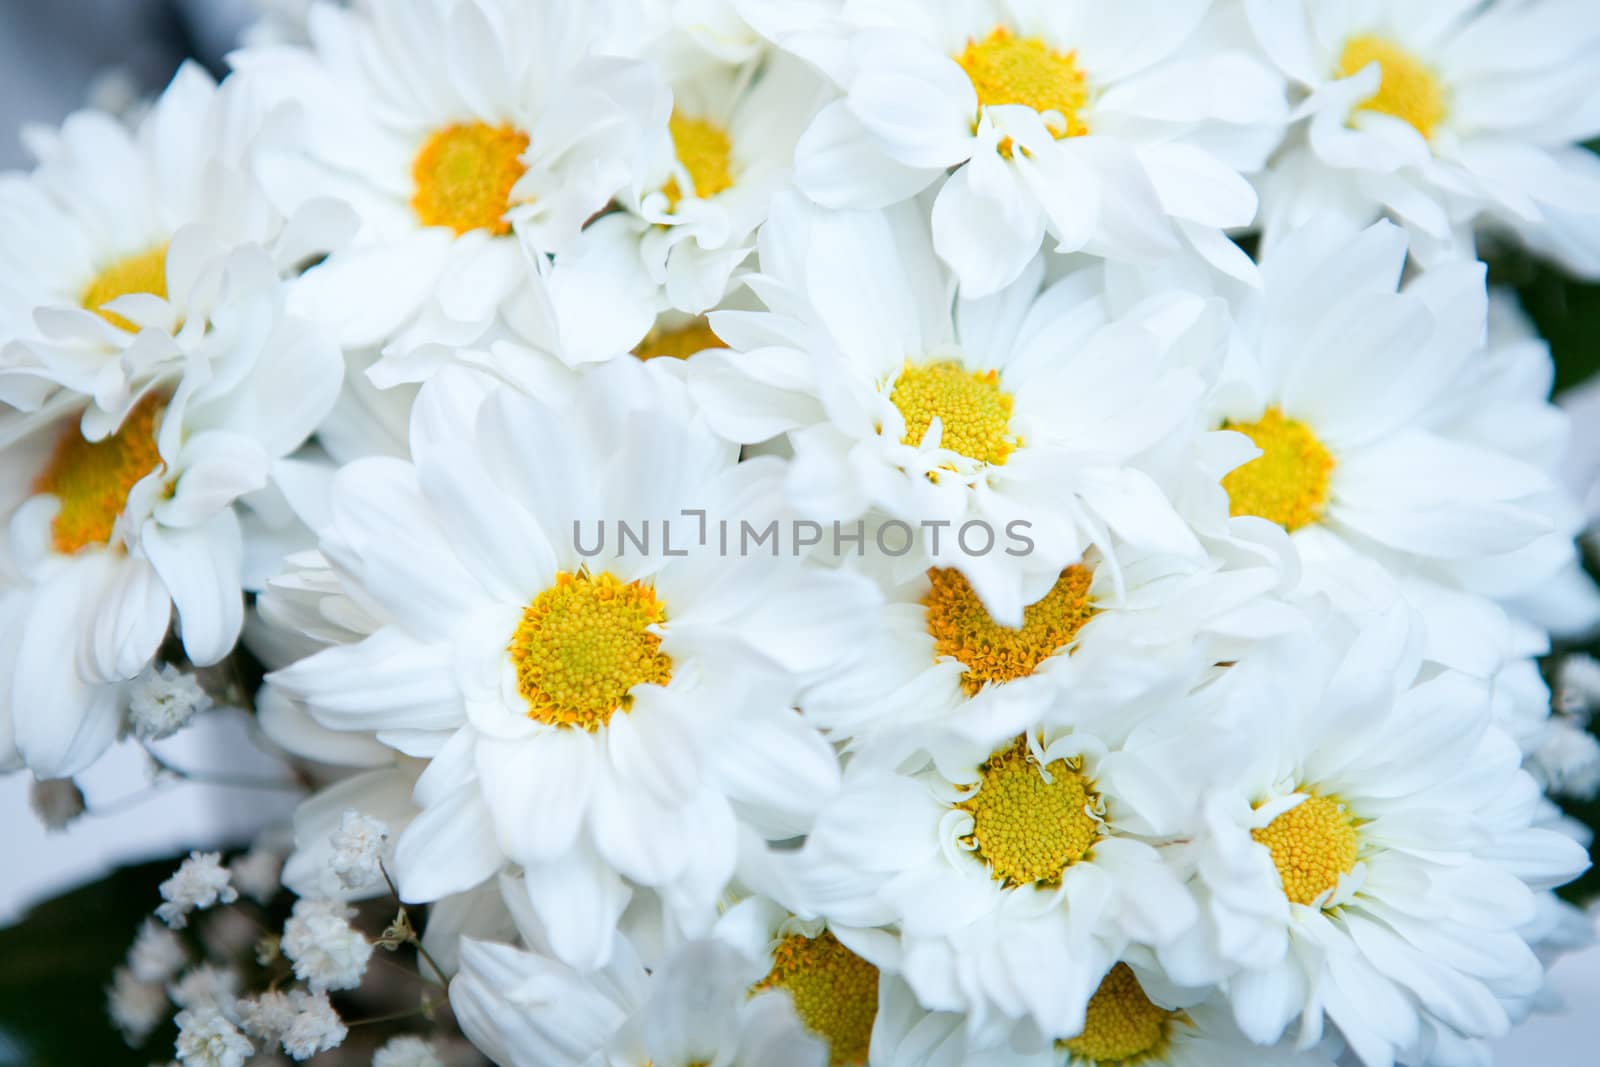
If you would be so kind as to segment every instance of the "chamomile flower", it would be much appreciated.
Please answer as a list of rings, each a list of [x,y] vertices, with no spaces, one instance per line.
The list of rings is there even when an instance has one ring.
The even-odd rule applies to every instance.
[[[1405,222],[1416,252],[1431,260],[1472,254],[1472,228],[1488,225],[1519,232],[1584,273],[1600,274],[1600,168],[1581,143],[1600,133],[1600,96],[1594,90],[1590,58],[1600,41],[1600,12],[1582,0],[1431,4],[1342,3],[1335,0],[1249,0],[1250,21],[1265,53],[1304,94],[1295,115],[1306,120],[1305,138],[1275,164],[1264,183],[1263,215],[1269,238],[1291,231],[1315,216],[1342,216],[1361,226],[1386,211]]]
[[[343,594],[385,623],[361,642],[331,647],[270,677],[327,728],[367,735],[429,763],[414,793],[422,812],[403,829],[382,809],[351,804],[384,819],[396,835],[393,873],[405,900],[424,901],[470,889],[510,864],[521,865],[529,904],[549,930],[555,954],[585,968],[605,963],[615,923],[637,886],[658,891],[676,928],[705,928],[732,868],[739,823],[782,838],[805,830],[816,807],[838,782],[834,753],[791,708],[797,687],[842,657],[874,592],[864,582],[767,555],[718,558],[715,537],[697,546],[692,522],[680,521],[650,555],[622,537],[594,546],[595,523],[660,524],[690,508],[758,522],[779,495],[771,463],[734,464],[736,451],[689,418],[683,389],[627,360],[588,375],[572,402],[558,410],[456,371],[435,377],[420,392],[410,437],[415,463],[376,459],[349,464],[336,477],[332,520],[320,539]]]
[[[822,919],[799,919],[772,900],[759,895],[746,897],[723,914],[714,930],[717,940],[736,946],[743,957],[756,962],[750,976],[752,993],[778,991],[789,995],[802,1026],[826,1045],[831,1067],[859,1067],[881,1060],[872,1053],[879,1009],[880,969],[861,955],[863,942],[879,946],[878,956],[892,949],[892,937],[881,931],[832,928]]]
[[[1534,917],[1534,890],[1569,879],[1586,865],[1583,849],[1564,835],[1534,826],[1539,790],[1519,766],[1520,754],[1511,738],[1490,724],[1486,687],[1454,671],[1419,672],[1418,642],[1405,614],[1395,612],[1356,627],[1329,617],[1313,631],[1265,644],[1229,669],[1210,694],[1214,727],[1246,739],[1203,803],[1201,828],[1189,845],[1204,921],[1179,945],[1167,948],[1162,960],[1175,981],[1194,980],[1217,959],[1241,969],[1222,983],[1241,1029],[1257,1042],[1275,1042],[1297,1018],[1300,1047],[1316,1043],[1329,1021],[1363,1063],[1427,1062],[1459,1053],[1466,1042],[1506,1032],[1509,1011],[1538,991],[1542,969],[1518,929]]]
[[[807,716],[839,740],[847,740],[856,757],[897,762],[934,741],[942,731],[1019,732],[1042,715],[1061,692],[1108,686],[1126,687],[1133,676],[1158,674],[1205,646],[1210,662],[1226,662],[1259,637],[1298,625],[1300,616],[1277,598],[1284,572],[1267,560],[1242,556],[1226,567],[1220,545],[1217,557],[1201,562],[1174,556],[1119,552],[1120,568],[1105,567],[1097,548],[1063,570],[1047,594],[1024,609],[1021,627],[1002,626],[988,613],[965,577],[953,568],[933,568],[906,581],[886,584],[885,603],[859,655],[847,666],[809,689],[801,701]]]
[[[824,82],[809,68],[791,57],[777,54],[736,66],[705,61],[672,74],[672,112],[665,126],[650,142],[620,203],[633,215],[633,226],[612,231],[634,243],[664,307],[700,315],[721,301],[737,268],[754,250],[756,229],[765,221],[773,196],[788,185],[796,142],[828,93]]]
[[[965,1014],[969,1031],[982,1043],[993,1043],[1021,1022],[1054,1039],[1083,1031],[1087,1006],[1101,978],[1132,945],[1156,946],[1177,939],[1195,920],[1194,904],[1157,847],[1184,828],[1186,780],[1157,774],[1134,725],[1181,707],[1182,689],[1170,694],[1144,686],[1136,697],[1125,692],[1079,702],[1073,713],[1113,738],[1110,744],[1089,731],[1049,725],[988,745],[955,738],[941,745],[932,766],[912,773],[889,773],[852,762],[839,795],[827,806],[801,852],[773,862],[784,878],[782,895],[792,906],[850,927],[896,926],[899,944],[889,951],[877,939],[859,939],[856,950],[902,974],[926,1009]],[[1173,744],[1184,732],[1169,731],[1157,747]],[[1200,744],[1184,746],[1197,758],[1206,748]]]
[[[243,622],[243,547],[235,500],[265,484],[270,463],[300,446],[335,401],[340,371],[338,349],[317,328],[284,314],[282,288],[267,253],[248,245],[231,252],[213,285],[203,356],[196,353],[152,371],[123,416],[103,424],[91,399],[68,392],[35,411],[0,414],[0,513],[8,523],[3,552],[19,583],[0,602],[0,628],[15,636],[4,643],[0,711],[8,743],[0,762],[23,762],[45,776],[68,775],[89,765],[118,734],[130,683],[145,671],[175,615],[188,659],[197,667],[216,663],[234,647]],[[141,338],[171,338],[148,329]]]
[[[1407,248],[1404,231],[1384,221],[1356,233],[1324,220],[1284,239],[1262,260],[1263,288],[1237,302],[1231,355],[1211,396],[1212,426],[1246,438],[1235,443],[1248,449],[1220,484],[1231,515],[1264,519],[1289,531],[1307,566],[1308,580],[1338,584],[1345,560],[1374,559],[1391,572],[1506,599],[1527,592],[1571,562],[1576,509],[1558,489],[1548,468],[1551,421],[1559,441],[1559,414],[1538,396],[1542,378],[1515,359],[1484,355],[1486,296],[1481,265],[1464,263],[1435,269],[1399,288]],[[1495,396],[1495,418],[1482,418],[1482,402]]]
[[[321,4],[309,13],[310,47],[251,48],[234,55],[234,66],[262,91],[299,100],[306,118],[303,150],[262,159],[261,172],[267,187],[283,205],[331,195],[352,205],[362,225],[351,245],[304,275],[297,289],[298,305],[339,327],[345,344],[360,347],[392,343],[403,352],[428,343],[470,344],[493,324],[499,311],[541,268],[544,254],[563,249],[625,183],[638,136],[669,104],[645,65],[603,54],[604,22],[595,10],[549,0],[401,0],[357,3],[348,11]]]
[[[912,528],[918,551],[902,554],[906,578],[933,564],[960,569],[995,619],[1012,627],[1091,544],[1112,558],[1112,535],[1139,549],[1199,558],[1203,549],[1155,480],[1138,466],[1141,454],[1185,438],[1202,386],[1184,351],[1134,314],[1109,322],[1098,298],[1099,272],[1083,270],[1045,287],[1043,262],[1037,260],[1006,290],[978,301],[954,298],[955,279],[931,256],[927,224],[913,204],[884,213],[825,214],[792,196],[781,199],[762,235],[762,273],[750,283],[768,306],[767,312],[714,314],[710,324],[733,350],[703,352],[689,367],[690,390],[716,431],[749,444],[786,433],[795,450],[787,481],[799,511],[823,519],[853,520],[873,509]]]
[[[59,130],[36,132],[29,142],[40,162],[34,172],[0,177],[0,400],[40,419],[81,412],[85,438],[97,442],[116,430],[153,387],[170,388],[192,365],[241,361],[240,347],[263,344],[276,315],[276,275],[345,240],[354,221],[347,212],[326,200],[308,201],[289,218],[275,211],[250,170],[255,157],[293,135],[285,116],[237,81],[219,88],[198,66],[185,64],[134,130],[103,113],[84,111],[71,116]],[[306,388],[305,402],[319,418],[328,400],[322,391]],[[242,289],[268,309],[227,302]]]
[[[465,1033],[485,1053],[505,1067],[581,1067],[598,1062],[620,1067],[687,1067],[701,1063],[743,1067],[826,1067],[827,1047],[802,1029],[789,997],[777,992],[751,991],[751,963],[723,941],[698,941],[684,944],[662,965],[648,972],[625,940],[619,937],[609,965],[596,974],[585,975],[552,958],[504,945],[468,940],[463,943],[463,969],[450,986],[451,1005]]]
[[[973,298],[992,294],[1018,278],[1048,232],[1057,249],[1147,262],[1190,246],[1218,266],[1244,277],[1253,275],[1249,261],[1220,231],[1252,222],[1257,199],[1240,172],[1261,166],[1275,144],[1285,117],[1282,82],[1268,66],[1206,27],[1210,0],[1131,7],[1034,0],[988,0],[958,5],[931,5],[913,0],[849,0],[838,10],[753,0],[740,8],[756,27],[817,64],[839,84],[844,97],[823,110],[798,147],[796,179],[805,194],[832,208],[879,208],[916,195],[953,170],[933,205],[934,246]]]

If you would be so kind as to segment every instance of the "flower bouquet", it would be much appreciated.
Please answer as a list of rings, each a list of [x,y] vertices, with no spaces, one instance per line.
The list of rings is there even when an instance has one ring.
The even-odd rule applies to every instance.
[[[1552,798],[1594,794],[1600,753],[1585,726],[1600,666],[1574,650],[1600,620],[1578,540],[1589,518],[1528,279],[1600,278],[1600,163],[1582,143],[1600,133],[1600,12],[1590,0],[1142,0],[378,0],[279,6],[215,80],[194,64],[130,116],[87,111],[27,137],[37,168],[0,178],[0,512],[0,763],[33,776],[39,810],[61,826],[101,802],[74,783],[109,750],[148,750],[162,784],[207,775],[161,756],[163,739],[233,707],[286,769],[265,785],[304,793],[294,813],[238,852],[197,850],[142,881],[100,989],[135,1061],[218,1067],[282,1062],[645,1067],[1128,1067],[1473,1065],[1546,998],[1545,963],[1592,933],[1582,911],[1554,891],[1586,871],[1588,831]]]

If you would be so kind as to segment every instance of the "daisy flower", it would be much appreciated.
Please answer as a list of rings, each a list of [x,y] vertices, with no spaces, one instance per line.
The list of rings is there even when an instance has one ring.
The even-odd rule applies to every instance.
[[[644,64],[601,54],[605,20],[588,9],[552,0],[399,0],[357,3],[349,11],[320,4],[309,12],[310,47],[251,47],[231,57],[235,67],[258,91],[299,101],[306,118],[303,150],[261,160],[262,180],[283,205],[331,195],[353,206],[362,226],[351,245],[307,273],[296,290],[299,306],[339,327],[349,347],[472,343],[493,323],[499,308],[539,271],[543,254],[563,249],[625,183],[639,133],[667,113],[668,99]]]
[[[495,1062],[510,1067],[583,1067],[600,1062],[614,1067],[685,1067],[698,1063],[745,1067],[823,1067],[829,1062],[825,1046],[802,1029],[789,998],[776,992],[750,996],[749,962],[725,942],[699,941],[684,944],[661,966],[647,971],[625,940],[618,937],[611,964],[595,975],[583,975],[554,959],[501,944],[468,940],[463,943],[463,969],[449,987],[451,1006],[465,1034]]]
[[[40,164],[32,173],[0,175],[0,401],[44,419],[72,408],[82,413],[85,437],[96,442],[111,434],[158,381],[170,383],[194,362],[227,361],[229,349],[260,328],[235,322],[231,330],[218,318],[241,313],[224,307],[223,273],[232,273],[231,289],[247,286],[266,292],[277,275],[346,240],[354,219],[330,201],[309,201],[289,218],[275,212],[250,170],[253,159],[292,135],[285,115],[236,82],[219,88],[199,66],[186,63],[133,130],[103,112],[85,111],[72,115],[59,130],[35,130],[28,141]],[[324,406],[325,395],[312,390],[307,405]],[[248,264],[235,254],[254,248]]]
[[[1286,113],[1281,78],[1207,21],[1211,0],[1109,7],[1082,1],[996,0],[931,5],[914,0],[851,0],[836,10],[751,0],[740,8],[759,30],[818,65],[838,83],[844,97],[823,110],[798,147],[796,180],[806,195],[833,208],[880,208],[920,193],[952,170],[933,204],[934,246],[973,298],[992,294],[1018,278],[1048,232],[1058,249],[1148,262],[1189,246],[1226,271],[1250,278],[1252,265],[1221,231],[1252,222],[1257,198],[1240,172],[1261,166],[1278,139]]]
[[[1235,464],[1213,491],[1233,515],[1260,518],[1287,529],[1306,564],[1308,580],[1338,585],[1346,560],[1374,559],[1392,573],[1504,598],[1527,592],[1571,563],[1575,510],[1549,474],[1551,443],[1560,441],[1560,415],[1539,395],[1549,383],[1536,364],[1483,352],[1487,300],[1481,263],[1441,266],[1399,287],[1407,246],[1403,230],[1383,221],[1357,233],[1324,221],[1282,239],[1262,260],[1263,289],[1238,298],[1230,356],[1210,397],[1211,425],[1234,434]],[[1493,397],[1495,418],[1481,415],[1488,397]]]
[[[1600,133],[1600,95],[1594,92],[1590,58],[1600,42],[1600,11],[1584,0],[1492,0],[1486,3],[1392,4],[1330,0],[1248,0],[1249,19],[1265,53],[1303,93],[1295,117],[1306,119],[1305,134],[1265,178],[1263,215],[1269,237],[1286,234],[1317,215],[1340,215],[1361,226],[1387,211],[1405,222],[1417,253],[1432,261],[1472,253],[1472,228],[1485,223],[1526,235],[1533,243],[1559,255],[1570,268],[1600,276],[1600,167],[1582,144]]]
[[[1180,748],[1203,761],[1207,741],[1180,728],[1139,730],[1154,716],[1169,715],[1168,726],[1182,726],[1186,683],[1179,682],[1075,699],[1069,716],[1088,728],[1046,724],[993,744],[952,737],[939,745],[932,766],[911,773],[882,771],[856,761],[848,767],[843,787],[825,809],[801,851],[772,861],[784,880],[780,895],[805,915],[821,915],[839,928],[896,927],[899,943],[889,950],[879,938],[858,938],[854,946],[875,963],[901,973],[927,1010],[965,1013],[969,1031],[982,1043],[993,1043],[1021,1021],[1053,1039],[1083,1032],[1086,1008],[1101,978],[1133,945],[1154,946],[1175,940],[1195,921],[1194,905],[1159,847],[1185,829],[1195,775],[1176,775],[1147,757],[1152,749]]]
[[[1509,1009],[1527,1000],[1541,985],[1542,969],[1518,929],[1535,916],[1535,889],[1562,883],[1586,867],[1585,851],[1565,835],[1533,826],[1540,791],[1521,769],[1516,743],[1491,723],[1485,686],[1449,670],[1420,672],[1418,636],[1402,611],[1353,625],[1330,615],[1311,632],[1268,643],[1230,668],[1215,686],[1208,715],[1216,729],[1250,741],[1221,763],[1189,850],[1203,921],[1183,943],[1165,948],[1163,963],[1174,980],[1204,979],[1204,968],[1219,960],[1241,968],[1222,982],[1240,1027],[1255,1041],[1273,1043],[1297,1017],[1300,1048],[1318,1042],[1328,1020],[1365,1064],[1456,1061],[1468,1042],[1506,1032]]]
[[[265,484],[270,463],[300,446],[331,406],[338,391],[340,355],[330,340],[309,324],[284,315],[281,284],[265,250],[246,245],[231,252],[218,275],[206,319],[205,351],[151,372],[124,417],[107,425],[97,423],[90,398],[68,392],[37,411],[0,415],[0,510],[8,531],[0,545],[17,582],[0,603],[0,668],[0,736],[6,739],[0,762],[27,765],[43,778],[71,775],[87,766],[114,740],[121,728],[129,684],[150,665],[175,615],[186,655],[196,667],[216,663],[233,649],[243,622],[243,545],[235,500]]]
[[[989,298],[956,300],[954,279],[931,255],[927,224],[913,204],[884,213],[823,213],[793,196],[781,198],[761,236],[762,273],[749,282],[769,309],[758,313],[719,312],[710,324],[733,350],[704,352],[689,365],[689,388],[715,431],[749,444],[787,433],[794,450],[788,486],[799,511],[825,519],[853,520],[873,509],[909,528],[919,551],[902,553],[906,578],[934,563],[962,570],[994,619],[1020,626],[1023,606],[1041,598],[1090,544],[1112,559],[1112,535],[1137,548],[1199,558],[1203,550],[1155,480],[1138,468],[1140,454],[1187,434],[1202,387],[1187,351],[1133,315],[1109,322],[1099,300],[1099,272],[1083,270],[1045,287],[1043,261],[1035,261],[1013,285]]]
[[[863,956],[892,952],[892,939],[885,932],[832,927],[821,919],[799,919],[767,896],[749,896],[725,912],[716,925],[714,937],[737,948],[743,958],[754,961],[749,980],[752,994],[775,991],[787,994],[803,1027],[826,1045],[831,1067],[862,1067],[883,1062],[877,1044],[880,980],[879,968]],[[876,944],[878,951],[866,950],[864,943]]]
[[[722,300],[735,271],[754,249],[756,229],[765,221],[773,196],[788,185],[796,142],[829,93],[827,84],[803,63],[779,53],[760,54],[740,64],[727,64],[681,41],[682,31],[671,30],[644,51],[662,70],[671,87],[671,116],[646,140],[628,186],[617,198],[633,225],[608,231],[634,244],[662,306],[691,314],[701,314]]]
[[[410,435],[414,464],[379,457],[350,464],[335,477],[332,521],[321,533],[321,555],[334,566],[342,594],[383,620],[383,627],[357,643],[334,646],[271,676],[272,684],[306,705],[323,727],[367,734],[429,764],[414,794],[422,812],[397,837],[393,871],[404,899],[421,902],[474,887],[510,863],[521,866],[528,898],[561,958],[586,969],[605,963],[618,917],[638,886],[658,891],[672,923],[690,933],[707,925],[732,868],[739,825],[781,838],[804,832],[816,807],[838,784],[834,753],[791,708],[797,687],[842,657],[874,595],[867,583],[766,554],[718,557],[715,536],[696,545],[693,521],[674,525],[671,544],[660,524],[690,508],[757,523],[774,510],[779,482],[771,461],[735,465],[736,451],[690,419],[682,387],[627,360],[589,374],[571,401],[556,409],[456,370],[438,375],[419,394]],[[648,518],[659,536],[648,553],[619,534],[593,544],[597,522],[628,522],[636,535]]]
[[[1051,1063],[1059,1067],[1122,1067],[1136,1063],[1140,1067],[1231,1067],[1243,1063],[1261,1067],[1334,1067],[1334,1058],[1320,1050],[1299,1050],[1285,1042],[1266,1048],[1250,1040],[1239,1029],[1222,997],[1212,994],[1198,1003],[1184,1003],[1192,997],[1166,992],[1153,997],[1147,986],[1160,990],[1169,985],[1158,971],[1140,971],[1120,961],[1102,978],[1086,1010],[1086,1023],[1079,1034],[1053,1042]]]
[[[1286,567],[1243,555],[1226,567],[1221,556],[1202,562],[1171,556],[1120,552],[1121,569],[1104,567],[1098,549],[1090,548],[1081,560],[1065,568],[1045,596],[1025,608],[1021,627],[1004,627],[990,615],[960,571],[937,567],[899,583],[885,582],[885,602],[858,656],[849,665],[807,690],[801,702],[808,718],[848,745],[856,757],[899,762],[941,731],[1019,732],[1046,710],[1060,692],[1107,686],[1126,687],[1132,677],[1155,675],[1205,646],[1210,663],[1229,661],[1258,637],[1298,625],[1301,616],[1278,599]]]

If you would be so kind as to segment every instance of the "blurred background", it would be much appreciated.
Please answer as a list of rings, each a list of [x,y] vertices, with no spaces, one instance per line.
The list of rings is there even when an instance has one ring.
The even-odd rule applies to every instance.
[[[285,820],[296,799],[293,793],[216,784],[153,782],[151,763],[136,746],[123,746],[81,780],[88,811],[65,833],[49,832],[30,804],[38,800],[28,774],[0,776],[0,839],[7,847],[0,883],[0,1067],[148,1063],[123,1045],[106,1021],[103,990],[141,920],[156,900],[155,887],[188,847],[245,847],[261,827]],[[225,56],[248,31],[256,41],[290,34],[310,0],[0,0],[0,172],[29,167],[24,131],[31,125],[53,126],[84,105],[125,114],[163,87],[183,60],[195,58],[220,78]],[[1521,253],[1490,255],[1492,281],[1513,288],[1556,354],[1557,382],[1575,416],[1574,476],[1589,492],[1591,515],[1600,512],[1600,386],[1574,392],[1600,369],[1600,287],[1579,284]],[[1600,1004],[1600,949],[1591,948],[1563,958],[1552,970],[1552,1011],[1537,1016],[1496,1048],[1497,1064],[1572,1067],[1599,1062],[1593,1055],[1594,1005]],[[291,773],[252,743],[253,723],[244,712],[223,710],[174,739],[161,757],[190,770],[266,780]],[[1600,892],[1600,874],[1592,871],[1567,897],[1584,903]],[[1591,826],[1600,825],[1600,804],[1571,803],[1568,812]]]

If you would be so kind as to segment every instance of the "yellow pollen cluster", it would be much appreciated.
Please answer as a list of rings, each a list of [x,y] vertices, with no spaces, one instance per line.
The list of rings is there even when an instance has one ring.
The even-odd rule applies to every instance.
[[[124,258],[98,274],[85,289],[80,302],[84,308],[95,313],[112,325],[131,332],[138,331],[138,326],[115,312],[103,309],[105,305],[121,297],[136,294],[149,294],[164,299],[168,296],[166,270],[167,246],[163,244],[151,250]]]
[[[955,806],[972,814],[975,827],[966,842],[990,865],[992,877],[1008,886],[1057,883],[1068,866],[1085,858],[1101,832],[1101,825],[1091,812],[1099,798],[1081,769],[1081,760],[1055,759],[1042,770],[1029,753],[1026,738],[1019,738],[1013,745],[992,755],[982,766],[978,792]]]
[[[1376,35],[1358,35],[1347,42],[1339,62],[1338,76],[1342,78],[1354,75],[1375,61],[1381,66],[1381,81],[1377,92],[1357,105],[1357,109],[1379,112],[1398,118],[1410,124],[1425,138],[1430,138],[1446,117],[1448,111],[1446,90],[1438,76],[1413,54],[1396,44]]]
[[[968,371],[953,360],[915,366],[908,361],[891,388],[890,400],[905,419],[904,445],[919,446],[935,417],[941,421],[941,447],[978,462],[1001,466],[1019,443],[1008,427],[1015,400],[1000,388],[998,371]]]
[[[680,187],[676,177],[670,178],[663,190],[673,211],[687,195],[705,199],[715,196],[733,186],[731,141],[726,131],[708,120],[684,116],[674,110],[669,125],[677,158],[688,174],[693,187],[686,193]]]
[[[1235,516],[1253,515],[1273,521],[1291,532],[1318,521],[1327,502],[1331,475],[1336,461],[1304,423],[1285,417],[1277,407],[1268,408],[1260,420],[1252,423],[1225,422],[1222,428],[1244,434],[1262,451],[1262,455],[1227,474],[1221,481],[1230,499],[1230,512]]]
[[[633,354],[642,361],[663,357],[683,360],[708,349],[721,349],[727,347],[715,333],[706,318],[700,317],[674,329],[652,329],[646,337],[634,350]]]
[[[1170,1024],[1183,1019],[1181,1013],[1161,1008],[1149,1000],[1133,972],[1126,964],[1118,963],[1105,977],[1087,1006],[1085,1028],[1079,1036],[1057,1043],[1075,1056],[1104,1067],[1133,1067],[1154,1062],[1165,1050],[1169,1037]]]
[[[750,989],[753,995],[775,987],[790,992],[798,1017],[811,1032],[828,1041],[832,1067],[857,1067],[866,1063],[871,1034],[878,1007],[878,969],[849,950],[827,930],[812,938],[796,933],[784,937],[773,951],[774,964],[768,975]]]
[[[665,606],[657,599],[652,588],[637,581],[624,583],[605,571],[597,576],[584,572],[558,574],[554,585],[540,593],[525,610],[508,648],[517,671],[520,690],[528,703],[528,717],[553,726],[580,728],[592,732],[606,725],[616,709],[629,710],[632,701],[630,690],[641,683],[667,684],[672,674],[672,659],[658,650],[661,638],[646,628],[666,621]]]
[[[155,442],[160,419],[166,405],[165,396],[149,395],[133,408],[117,432],[96,443],[85,440],[76,421],[64,432],[47,465],[33,484],[33,492],[58,497],[61,506],[52,523],[52,545],[58,553],[71,554],[87,546],[111,542],[116,520],[126,505],[128,494],[140,480],[163,465]]]
[[[1002,683],[1032,674],[1047,659],[1071,643],[1095,610],[1088,597],[1093,572],[1083,565],[1073,565],[1063,570],[1051,590],[1040,600],[1024,609],[1023,627],[1015,629],[996,624],[959,570],[932,568],[928,573],[932,588],[924,598],[928,633],[934,638],[936,657],[951,656],[966,668],[961,679],[962,688],[970,697],[989,684]]]
[[[1294,903],[1309,906],[1323,893],[1336,887],[1340,877],[1356,868],[1359,850],[1359,836],[1355,819],[1341,803],[1329,797],[1312,795],[1292,809],[1279,815],[1266,827],[1252,830],[1253,839],[1269,849],[1287,898]]]
[[[981,107],[1021,105],[1033,108],[1045,117],[1046,125],[1057,139],[1087,134],[1088,128],[1081,114],[1088,102],[1089,91],[1084,72],[1077,64],[1075,54],[1058,52],[1038,37],[1018,37],[1004,27],[998,27],[981,41],[970,39],[964,51],[954,58],[971,80]],[[1001,148],[1009,155],[1009,144]]]
[[[530,145],[528,135],[508,125],[496,126],[477,122],[450,125],[432,135],[418,154],[413,165],[415,192],[411,205],[424,226],[445,226],[459,235],[482,228],[497,236],[507,236],[512,226],[503,218],[510,206],[511,191],[527,170],[520,158]]]

